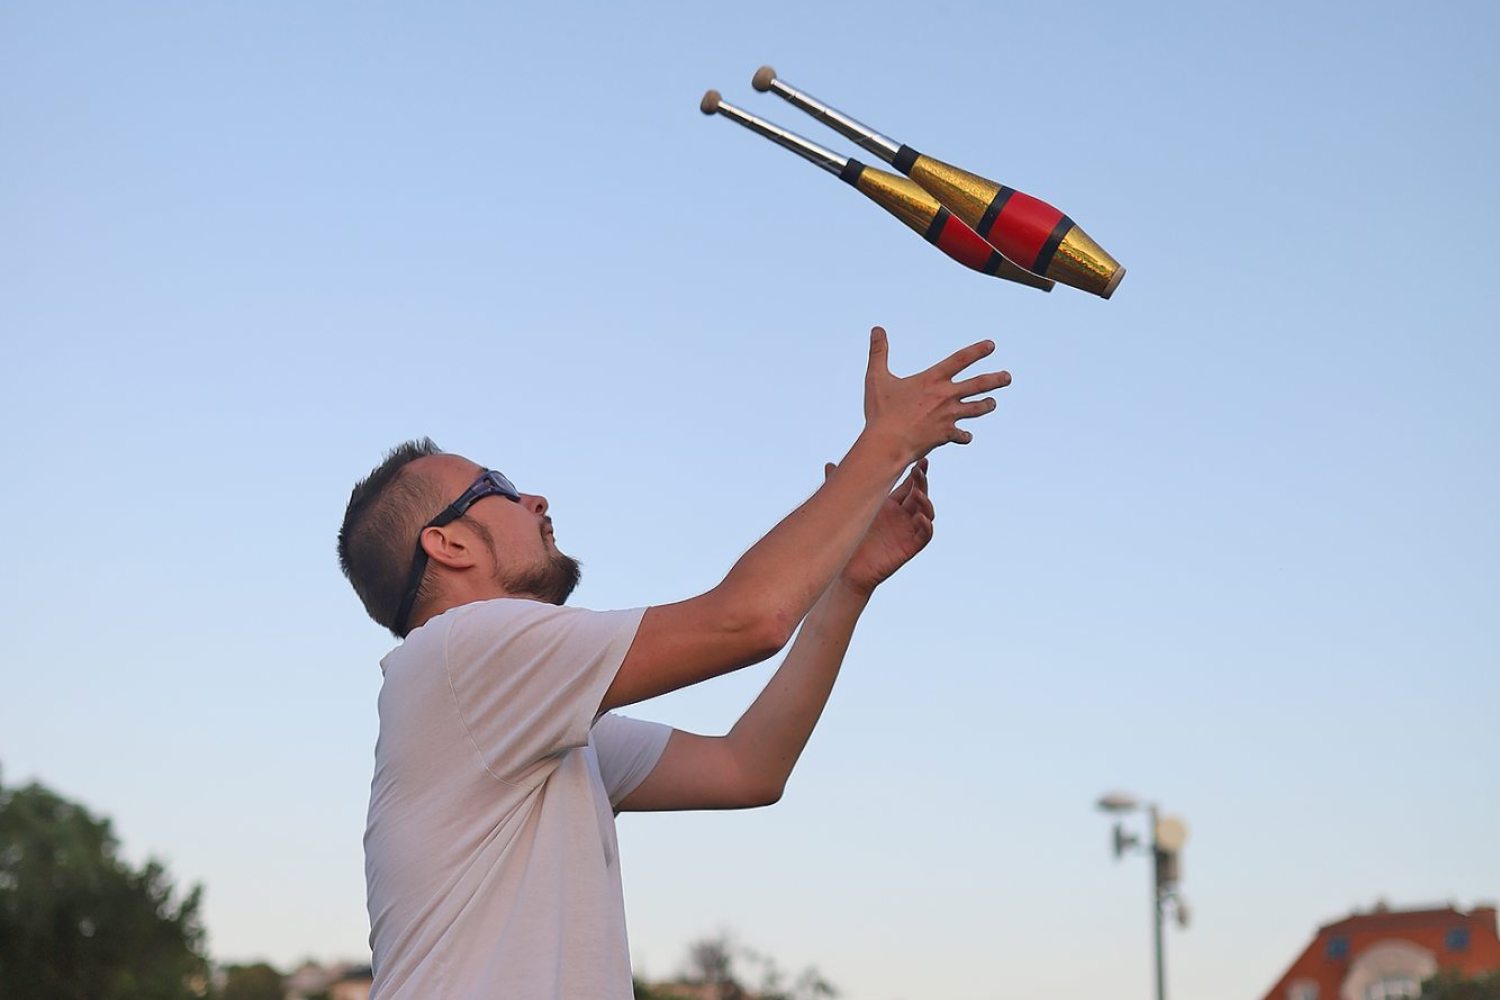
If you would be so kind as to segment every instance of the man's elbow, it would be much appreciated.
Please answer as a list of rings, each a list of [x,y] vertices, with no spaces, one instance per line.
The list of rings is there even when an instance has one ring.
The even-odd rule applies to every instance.
[[[778,628],[773,628],[767,630],[759,631],[749,639],[751,662],[759,663],[774,657],[783,651],[790,641],[790,635]]]
[[[737,659],[742,666],[762,662],[778,654],[788,645],[795,630],[796,622],[788,623],[783,615],[771,610],[745,610],[720,626],[722,633],[731,638],[738,649]]]
[[[750,640],[753,644],[757,661],[765,660],[781,652],[790,642],[800,621],[782,608],[768,608],[755,615],[748,629]]]
[[[795,605],[790,604],[786,596],[768,588],[748,586],[731,577],[692,603],[701,606],[713,622],[712,629],[733,643],[743,664],[760,662],[776,655],[788,645],[800,622]]]
[[[785,787],[785,782],[779,781],[769,781],[752,784],[742,790],[741,808],[758,808],[773,805],[780,801],[784,793]]]

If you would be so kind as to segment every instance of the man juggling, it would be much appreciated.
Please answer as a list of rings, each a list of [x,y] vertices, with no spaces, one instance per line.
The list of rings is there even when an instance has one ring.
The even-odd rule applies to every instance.
[[[988,340],[966,347],[915,376],[899,378],[888,371],[886,333],[877,326],[871,336],[862,432],[815,493],[750,548],[711,591],[674,603],[603,613],[564,606],[579,577],[578,562],[558,550],[545,497],[521,491],[503,475],[421,440],[399,445],[352,493],[339,536],[340,564],[371,617],[403,641],[383,658],[378,737],[365,843],[375,1000],[494,997],[529,1000],[630,1000],[632,988],[614,820],[619,811],[748,808],[777,802],[828,698],[857,621],[876,587],[925,547],[934,532],[925,456],[940,445],[973,440],[957,422],[990,413],[997,404],[986,394],[1011,382],[1006,371],[959,377],[995,348]],[[783,663],[727,735],[704,736],[622,716],[613,710],[763,661],[789,645]]]

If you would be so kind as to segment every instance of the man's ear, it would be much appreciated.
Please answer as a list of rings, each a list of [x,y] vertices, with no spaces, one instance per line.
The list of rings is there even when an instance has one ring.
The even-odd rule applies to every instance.
[[[464,569],[472,567],[476,561],[474,545],[469,544],[468,532],[458,528],[457,523],[440,527],[427,527],[422,532],[421,541],[430,561],[451,569]]]

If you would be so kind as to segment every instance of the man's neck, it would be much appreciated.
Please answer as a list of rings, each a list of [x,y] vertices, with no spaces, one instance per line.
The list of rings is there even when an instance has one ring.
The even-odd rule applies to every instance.
[[[446,598],[426,608],[420,608],[414,613],[410,630],[413,631],[449,610],[469,604],[498,599],[510,599],[536,601],[543,600],[535,594],[508,591],[499,585],[486,588],[471,588],[463,595],[456,598]]]

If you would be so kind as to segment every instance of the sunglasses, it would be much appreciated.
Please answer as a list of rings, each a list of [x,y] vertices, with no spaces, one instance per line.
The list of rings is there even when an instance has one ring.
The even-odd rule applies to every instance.
[[[513,502],[520,502],[520,494],[513,484],[502,474],[493,470],[486,470],[465,490],[461,496],[423,526],[419,535],[407,587],[396,616],[396,632],[403,637],[407,634],[407,623],[428,563],[428,556],[421,542],[421,533],[428,528],[445,526],[463,516],[472,505],[483,498],[496,495],[505,497]]]

